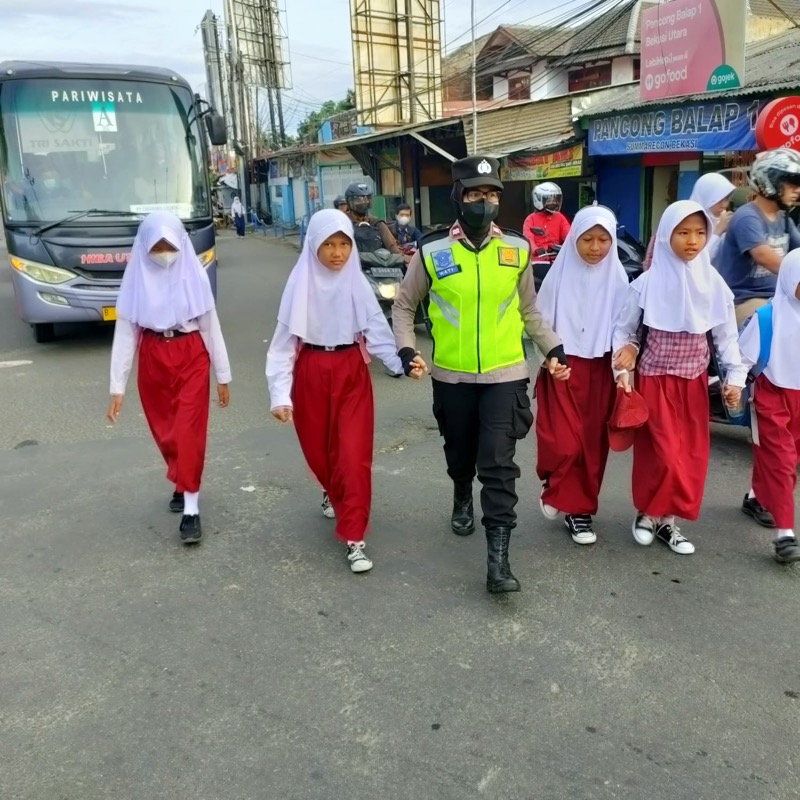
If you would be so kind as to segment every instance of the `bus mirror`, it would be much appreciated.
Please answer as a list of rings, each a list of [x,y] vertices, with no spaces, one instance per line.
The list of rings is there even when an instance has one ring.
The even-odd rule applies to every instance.
[[[227,144],[227,127],[224,118],[215,112],[211,112],[205,117],[206,125],[211,144],[215,146],[221,146]]]

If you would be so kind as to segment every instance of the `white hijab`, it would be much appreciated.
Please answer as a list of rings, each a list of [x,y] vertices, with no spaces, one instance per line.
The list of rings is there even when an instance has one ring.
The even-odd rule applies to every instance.
[[[235,197],[232,203],[231,207],[231,211],[234,216],[244,216],[244,208],[239,197]]]
[[[612,349],[611,339],[615,321],[628,293],[628,279],[617,253],[617,220],[609,209],[597,205],[584,208],[576,214],[566,240],[544,280],[537,298],[537,307],[562,340],[567,354],[585,358],[599,358]],[[594,226],[602,226],[612,238],[611,249],[604,260],[593,266],[587,265],[578,254],[577,243],[581,236]]]
[[[132,247],[131,257],[124,273],[116,308],[118,315],[144,328],[159,331],[173,330],[213,309],[215,304],[209,278],[199,261],[181,220],[171,212],[159,211],[150,214],[142,221]],[[149,257],[150,251],[162,238],[178,250],[177,261],[168,267],[161,266]]]
[[[675,254],[670,243],[673,232],[684,219],[698,212],[706,217],[708,231],[712,231],[712,220],[699,203],[689,200],[675,202],[667,208],[659,224],[651,268],[633,282],[632,286],[639,292],[639,304],[643,311],[644,322],[648,327],[663,331],[702,334],[727,321],[733,312],[733,295],[718,272],[713,268],[705,247],[692,262],[685,262]]]
[[[353,222],[343,213],[333,209],[322,209],[311,216],[303,249],[298,261],[289,277],[281,301],[278,320],[287,326],[291,334],[308,343],[324,346],[333,346],[351,343],[362,333],[366,331],[368,320],[382,311],[361,269],[358,252],[354,244],[348,261],[340,271],[333,271],[323,266],[317,256],[318,249],[326,239],[338,232],[344,233],[354,242]]]
[[[778,275],[777,288],[773,301],[773,335],[769,360],[764,372],[765,376],[776,386],[787,389],[800,390],[800,307],[800,302],[795,295],[800,279],[800,250],[793,250],[782,261]],[[756,316],[754,316],[742,332],[740,340],[740,348],[745,357],[756,363],[760,352],[760,334]]]
[[[717,173],[709,173],[701,176],[697,181],[694,186],[690,199],[700,204],[713,220],[715,216],[711,214],[711,208],[732,194],[737,189],[727,178]]]

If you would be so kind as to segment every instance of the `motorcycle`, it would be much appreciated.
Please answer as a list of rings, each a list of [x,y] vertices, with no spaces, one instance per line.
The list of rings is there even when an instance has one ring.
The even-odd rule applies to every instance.
[[[642,274],[646,249],[634,236],[627,232],[624,225],[617,225],[617,249],[618,255],[630,282]],[[559,245],[554,245],[545,253],[532,256],[532,264],[536,289],[538,291],[557,254],[561,249]],[[544,232],[543,228],[534,227],[533,232],[541,236]]]
[[[391,325],[392,306],[404,276],[406,263],[403,254],[392,254],[389,250],[381,248],[371,252],[360,252],[359,256],[362,269],[385,316]]]

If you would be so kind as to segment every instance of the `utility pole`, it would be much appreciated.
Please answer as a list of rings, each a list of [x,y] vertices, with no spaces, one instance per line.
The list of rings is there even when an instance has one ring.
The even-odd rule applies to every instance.
[[[477,152],[478,133],[477,104],[477,55],[476,32],[476,0],[471,0],[471,25],[472,47],[471,91],[472,99],[472,116],[473,140],[472,144],[473,154],[474,156]]]

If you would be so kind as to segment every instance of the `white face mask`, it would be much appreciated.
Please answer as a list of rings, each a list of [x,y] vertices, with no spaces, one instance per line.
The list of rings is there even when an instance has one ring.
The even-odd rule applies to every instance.
[[[410,217],[404,216],[397,216],[396,218],[399,225],[405,227],[403,226],[407,226],[410,222]]]
[[[178,259],[178,252],[164,252],[154,253],[150,252],[149,256],[152,261],[162,267],[167,268],[171,267]]]

